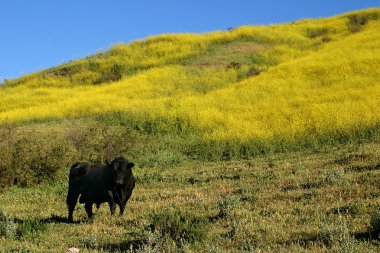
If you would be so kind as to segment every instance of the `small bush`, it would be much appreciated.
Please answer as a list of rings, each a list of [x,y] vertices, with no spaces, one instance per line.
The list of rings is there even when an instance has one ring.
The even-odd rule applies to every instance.
[[[247,77],[250,77],[259,75],[261,72],[261,70],[254,67],[251,67],[248,72],[247,75]]]
[[[312,39],[323,36],[326,36],[328,34],[329,30],[328,28],[324,27],[322,28],[308,28],[306,31],[307,36]]]
[[[94,81],[94,84],[100,84],[104,83],[113,82],[120,80],[123,76],[123,75],[126,71],[125,67],[123,65],[119,64],[115,63],[117,64],[114,64],[110,67],[103,70],[100,76],[97,80]]]
[[[86,237],[80,240],[80,241],[84,248],[91,249],[93,249],[97,247],[98,245],[98,241],[96,235],[90,235]]]
[[[230,197],[220,199],[217,203],[218,204],[219,212],[217,216],[219,218],[224,219],[228,217],[231,213],[234,208],[240,203],[240,199],[235,196],[228,196]]]
[[[252,203],[252,204],[257,202],[257,198],[256,197],[249,188],[248,186],[244,185],[242,185],[241,188],[240,188],[233,193],[240,195],[240,201],[245,202]]]
[[[379,238],[380,232],[380,208],[376,208],[378,209],[372,214],[370,226],[370,232],[377,238]]]
[[[143,235],[144,239],[142,240],[142,244],[135,248],[133,246],[130,248],[130,252],[140,253],[144,253],[148,252],[152,253],[171,252],[179,252],[178,247],[174,241],[168,237],[167,236],[163,237],[162,238],[162,234],[158,231],[154,231],[154,232],[148,229],[143,231]]]
[[[322,38],[322,42],[327,43],[327,42],[331,42],[332,40],[332,38],[330,36],[326,35],[325,34]]]
[[[347,224],[346,220],[344,220],[342,216],[339,216],[339,219],[335,220],[336,221],[330,222],[326,221],[321,223],[321,228],[322,232],[320,233],[320,237],[321,241],[325,242],[331,247],[335,249],[334,252],[350,253],[359,252],[358,245],[354,237],[350,233]]]
[[[363,213],[364,211],[364,205],[360,202],[355,201],[355,202],[337,208],[333,208],[331,211],[333,214],[348,215],[355,217]]]
[[[151,227],[153,232],[159,232],[162,237],[168,236],[179,245],[183,243],[194,243],[198,241],[202,241],[205,237],[207,233],[206,221],[204,218],[197,216],[190,212],[183,212],[177,208],[155,212],[151,214],[149,218],[151,223]]]
[[[31,220],[27,220],[23,222],[18,225],[16,235],[17,233],[17,237],[35,237],[39,236],[42,232],[46,230],[47,226],[46,223],[43,222],[39,220],[33,219]]]
[[[334,169],[336,170],[328,171],[325,175],[324,183],[327,184],[333,184],[341,182],[343,180],[345,173],[344,169]]]
[[[4,188],[13,184],[23,186],[27,186],[31,184],[45,182],[55,179],[57,171],[63,167],[67,167],[72,159],[71,150],[67,142],[63,137],[58,135],[53,137],[49,133],[45,133],[34,131],[21,131],[20,128],[3,126],[0,130],[0,188]]]
[[[227,69],[240,69],[241,67],[241,63],[233,61],[231,62],[227,65]]]
[[[236,219],[232,219],[234,220],[228,222],[229,224],[230,229],[225,236],[226,237],[231,239],[231,240],[235,239],[235,238],[237,235],[238,231],[240,227],[240,223]]]
[[[16,237],[17,227],[17,223],[13,220],[14,219],[9,217],[6,211],[2,210],[0,210],[0,236],[3,237],[13,239]]]
[[[69,140],[69,144],[75,150],[75,159],[79,161],[84,161],[99,162],[103,163],[106,159],[111,160],[115,157],[121,154],[125,154],[132,146],[135,140],[129,128],[118,126],[110,126],[106,123],[108,119],[101,119],[92,123],[88,123],[84,125],[80,125],[80,123],[73,123],[67,128],[65,137]]]
[[[1,252],[17,253],[32,253],[33,251],[27,248],[19,246],[15,247],[17,248],[13,248],[8,251],[3,251]]]
[[[353,33],[354,33],[358,32],[362,30],[364,25],[366,25],[369,19],[369,16],[367,15],[357,15],[355,14],[348,17],[348,21],[347,25],[349,30]]]

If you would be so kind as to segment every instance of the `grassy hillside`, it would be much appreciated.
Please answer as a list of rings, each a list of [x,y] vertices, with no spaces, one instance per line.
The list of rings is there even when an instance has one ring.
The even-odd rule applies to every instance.
[[[288,24],[263,27],[242,27],[226,32],[217,32],[200,35],[190,34],[157,36],[125,45],[116,45],[107,52],[13,80],[7,82],[1,90],[0,123],[21,123],[48,122],[54,119],[80,118],[98,114],[109,114],[111,118],[117,113],[118,120],[139,130],[163,134],[170,133],[187,139],[190,145],[220,146],[233,157],[243,157],[243,153],[254,154],[262,151],[318,145],[327,142],[345,142],[378,137],[380,108],[379,91],[380,48],[379,44],[380,32],[379,9],[373,9],[321,20],[304,20]],[[235,149],[228,150],[227,144]]]
[[[153,37],[127,44],[118,44],[105,52],[5,82],[0,89],[0,252],[63,252],[71,246],[79,247],[82,252],[124,252],[130,250],[140,252],[317,252],[378,252],[380,228],[379,192],[380,159],[380,9],[369,9],[329,18],[297,21],[281,25],[240,27],[231,30],[200,34],[170,34]],[[104,162],[122,154],[136,164],[137,187],[123,217],[110,217],[106,203],[98,210],[95,220],[86,220],[84,208],[78,205],[75,214],[80,223],[66,224],[66,201],[68,168],[76,161]]]

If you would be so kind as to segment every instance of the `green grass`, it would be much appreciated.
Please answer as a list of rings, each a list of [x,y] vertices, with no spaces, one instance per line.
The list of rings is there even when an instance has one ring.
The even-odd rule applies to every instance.
[[[193,252],[226,251],[299,252],[377,252],[380,248],[380,243],[377,239],[378,219],[380,192],[378,186],[380,178],[380,144],[368,144],[357,146],[349,146],[317,153],[301,152],[262,156],[244,161],[210,163],[190,162],[185,165],[165,169],[136,167],[137,186],[127,207],[127,212],[123,217],[110,216],[108,206],[104,203],[97,212],[94,221],[87,220],[84,208],[78,204],[74,214],[78,224],[66,224],[67,212],[65,202],[67,187],[66,170],[55,183],[43,184],[26,188],[12,187],[0,194],[0,208],[7,213],[8,220],[12,219],[23,232],[24,236],[0,236],[0,243],[6,252],[17,249],[27,249],[33,252],[52,252],[63,251],[72,246],[79,248],[83,252],[96,252],[107,251],[120,252],[132,249],[144,251],[152,250],[177,252],[183,250]]]

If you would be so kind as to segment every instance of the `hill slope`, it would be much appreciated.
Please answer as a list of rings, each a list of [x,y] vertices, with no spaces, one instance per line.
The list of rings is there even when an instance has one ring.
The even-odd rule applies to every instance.
[[[245,158],[262,152],[323,146],[327,143],[341,143],[378,139],[380,118],[380,87],[379,83],[380,69],[380,28],[380,9],[370,9],[335,17],[316,20],[303,20],[286,24],[263,27],[240,27],[230,31],[209,33],[200,35],[193,34],[163,35],[125,45],[116,45],[106,52],[6,82],[0,90],[0,123],[29,124],[39,122],[53,122],[101,115],[115,124],[127,125],[143,133],[161,135],[171,146],[179,144],[183,155],[204,159]]]

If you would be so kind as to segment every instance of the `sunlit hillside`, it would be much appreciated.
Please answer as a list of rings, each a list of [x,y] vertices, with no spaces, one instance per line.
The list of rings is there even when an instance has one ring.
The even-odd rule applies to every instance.
[[[0,90],[0,122],[27,125],[101,115],[145,133],[182,138],[186,144],[185,153],[199,158],[203,152],[202,146],[219,156],[243,157],[269,150],[279,150],[318,146],[326,144],[368,140],[379,138],[380,127],[380,9],[371,9],[324,19],[295,21],[287,24],[264,26],[247,26],[204,34],[171,34],[152,37],[129,44],[118,44],[106,52],[12,80],[7,80]]]
[[[109,51],[4,82],[0,87],[0,252],[70,252],[72,246],[82,252],[349,252],[380,252],[380,9],[369,9],[329,18],[297,21],[272,26],[247,26],[203,34],[171,34],[152,37],[126,44],[114,45]],[[134,163],[133,171],[136,186],[122,216],[112,215],[106,202],[96,209],[94,218],[87,219],[88,204],[75,206],[74,224],[68,223],[67,200],[69,170],[75,162],[105,163],[121,155]],[[110,179],[103,173],[93,173],[94,177],[108,185]],[[118,190],[114,196],[120,199],[124,194]],[[73,179],[78,182],[89,182],[94,180]]]

